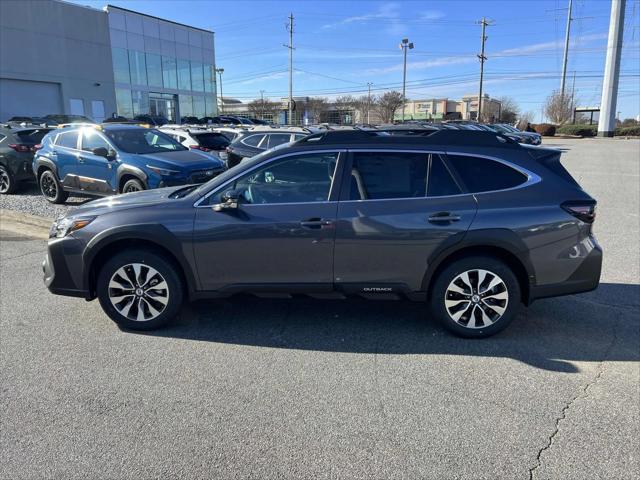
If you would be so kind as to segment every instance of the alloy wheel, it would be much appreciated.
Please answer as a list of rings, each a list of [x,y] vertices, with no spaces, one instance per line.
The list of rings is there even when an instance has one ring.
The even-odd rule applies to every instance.
[[[130,193],[135,192],[142,191],[139,187],[133,184],[130,184],[125,188],[124,193]]]
[[[48,198],[56,198],[57,194],[58,187],[56,182],[50,174],[44,173],[40,181],[42,193]]]
[[[11,181],[9,175],[4,169],[5,168],[0,168],[0,193],[4,193],[8,192],[11,184]]]
[[[509,294],[505,282],[496,274],[490,271],[481,269],[476,269],[463,272],[454,278],[450,283],[445,293],[445,305],[447,313],[452,320],[461,326],[472,329],[485,328],[497,322],[506,311],[509,299]]]
[[[165,310],[169,301],[169,287],[163,276],[155,268],[139,263],[134,263],[121,266],[111,277],[108,288],[108,296],[113,306],[122,316],[134,321],[143,322],[155,319]]]

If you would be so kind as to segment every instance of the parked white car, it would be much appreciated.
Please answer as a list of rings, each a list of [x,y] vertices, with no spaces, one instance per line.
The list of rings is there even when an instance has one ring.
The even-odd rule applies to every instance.
[[[193,127],[175,126],[162,126],[159,130],[169,135],[186,147],[190,148],[218,154],[226,149],[230,142],[229,138],[225,134],[204,128]]]

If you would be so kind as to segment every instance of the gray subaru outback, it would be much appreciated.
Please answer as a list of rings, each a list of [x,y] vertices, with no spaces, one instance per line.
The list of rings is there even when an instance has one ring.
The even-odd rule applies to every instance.
[[[326,296],[358,295],[371,298],[408,299],[427,303],[431,315],[457,335],[482,338],[499,332],[512,321],[521,304],[527,305],[536,299],[588,291],[598,287],[603,252],[592,234],[596,203],[561,165],[559,150],[522,146],[499,134],[488,132],[441,130],[407,136],[355,130],[313,134],[286,147],[261,154],[229,170],[205,184],[138,192],[88,203],[53,223],[44,266],[44,280],[51,293],[97,299],[108,316],[125,329],[147,330],[160,327],[178,315],[184,300],[224,297],[238,293]]]

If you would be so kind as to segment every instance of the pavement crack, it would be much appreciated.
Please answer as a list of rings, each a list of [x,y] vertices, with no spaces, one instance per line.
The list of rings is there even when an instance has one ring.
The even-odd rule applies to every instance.
[[[550,449],[554,442],[555,438],[559,432],[561,422],[566,419],[567,413],[575,401],[582,398],[588,398],[590,389],[599,381],[603,374],[605,362],[609,357],[614,346],[617,342],[618,338],[618,321],[613,327],[613,336],[611,341],[607,347],[598,365],[597,371],[593,378],[584,385],[577,394],[564,405],[559,415],[556,419],[553,431],[549,436],[546,445],[539,450],[536,457],[536,462],[534,466],[529,469],[529,480],[534,480],[536,477],[536,472],[542,465],[542,457],[545,452]]]

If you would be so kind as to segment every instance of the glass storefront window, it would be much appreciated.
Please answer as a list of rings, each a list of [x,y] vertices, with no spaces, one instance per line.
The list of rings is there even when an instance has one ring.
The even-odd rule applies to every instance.
[[[129,61],[131,81],[132,85],[147,85],[147,75],[145,57],[145,53],[136,51],[129,50]]]
[[[197,118],[201,118],[205,116],[205,101],[204,96],[193,96],[193,116],[196,116]]]
[[[147,69],[148,85],[154,87],[163,87],[162,64],[160,55],[146,53],[146,65]]]
[[[192,90],[202,92],[204,91],[204,85],[203,66],[201,63],[191,62],[191,74]]]
[[[130,83],[129,68],[129,60],[127,50],[122,48],[112,48],[112,59],[113,63],[114,79],[116,83]]]
[[[178,84],[178,89],[191,91],[191,76],[190,65],[189,61],[185,60],[177,60]]]
[[[133,118],[132,99],[131,92],[129,89],[115,88],[116,99],[117,111],[117,115],[129,118]]]
[[[205,92],[209,93],[213,93],[215,90],[215,80],[216,82],[214,67],[211,65],[204,65],[204,82]]]
[[[163,55],[162,60],[163,82],[164,88],[177,89],[176,59],[169,57],[164,57]]]
[[[193,100],[191,95],[185,95],[179,94],[179,102],[180,116],[183,117],[189,116],[193,116]]]
[[[216,116],[217,114],[217,108],[216,104],[215,97],[214,97],[210,95],[206,95],[205,98],[205,106],[206,116]]]
[[[131,94],[133,109],[133,114],[135,115],[148,114],[150,109],[149,104],[149,96],[148,92],[140,91],[132,91]]]

